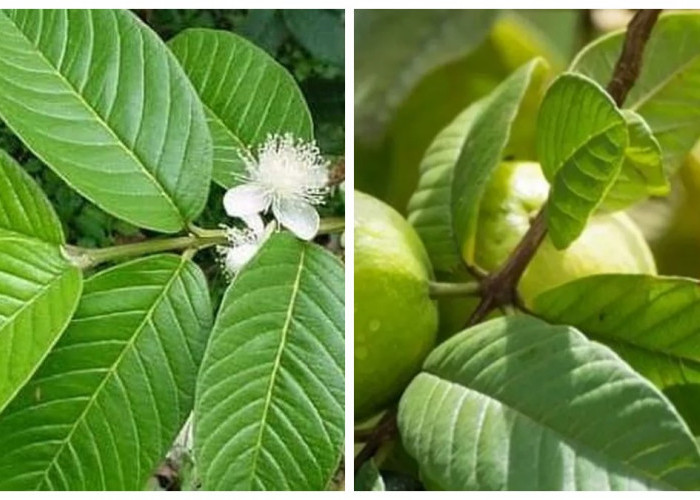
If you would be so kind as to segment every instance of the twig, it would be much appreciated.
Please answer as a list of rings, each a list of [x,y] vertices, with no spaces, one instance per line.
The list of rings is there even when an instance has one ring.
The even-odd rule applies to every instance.
[[[628,93],[636,81],[640,73],[643,59],[643,52],[652,30],[661,12],[661,9],[647,9],[638,11],[629,23],[622,51],[614,69],[613,76],[606,89],[620,108],[624,102]]]
[[[372,458],[381,446],[381,445],[390,440],[396,435],[398,430],[395,410],[392,409],[386,412],[366,440],[366,444],[361,450],[355,458],[354,463],[354,472],[356,474],[365,462]]]
[[[506,261],[496,272],[486,277],[482,283],[482,300],[466,325],[471,326],[483,320],[490,311],[505,304],[518,304],[519,300],[516,289],[521,277],[547,233],[546,203],[537,215],[526,233]],[[622,51],[616,64],[607,90],[618,106],[622,106],[629,91],[636,81],[641,70],[644,49],[661,10],[639,10],[629,23],[624,42]]]

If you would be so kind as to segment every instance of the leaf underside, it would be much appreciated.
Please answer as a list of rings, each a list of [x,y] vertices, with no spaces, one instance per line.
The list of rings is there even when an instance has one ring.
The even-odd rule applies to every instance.
[[[513,316],[489,321],[458,334],[442,344],[426,359],[424,370],[409,386],[400,401],[398,421],[403,443],[419,464],[422,476],[429,482],[447,490],[576,490],[697,489],[700,485],[700,456],[692,435],[666,398],[607,348],[588,339],[571,327],[550,325],[530,316]]]
[[[618,176],[628,143],[627,126],[624,117],[608,94],[591,79],[572,73],[566,73],[557,78],[548,89],[539,111],[537,126],[537,153],[544,173],[551,185],[550,194],[547,205],[547,219],[550,237],[556,248],[565,249],[583,232],[589,218],[598,207]]]
[[[193,263],[173,256],[153,256],[110,269],[87,280],[78,309],[68,328],[32,379],[0,417],[0,489],[111,490],[138,490],[144,487],[147,479],[168,450],[192,409],[196,373],[204,348],[211,320],[211,310],[204,276]]]
[[[343,268],[336,258],[312,244],[299,241],[287,234],[273,235],[255,257],[239,274],[226,293],[207,349],[198,381],[195,409],[195,455],[205,490],[321,490],[326,488],[338,465],[343,450],[344,420],[344,310]]]

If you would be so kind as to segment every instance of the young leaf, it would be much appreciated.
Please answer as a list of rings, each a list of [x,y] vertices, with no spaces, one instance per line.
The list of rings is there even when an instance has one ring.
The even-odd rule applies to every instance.
[[[410,384],[399,405],[398,423],[402,439],[409,453],[418,460],[422,477],[444,489],[517,490],[562,490],[697,489],[700,485],[700,453],[689,430],[665,397],[606,347],[591,341],[571,327],[550,325],[532,317],[522,315],[495,319],[464,331],[440,345],[426,360],[423,371]]]
[[[0,230],[9,231],[27,237],[58,245],[64,244],[64,237],[60,221],[49,201],[39,187],[23,169],[4,151],[0,149]]]
[[[662,148],[666,172],[672,173],[677,169],[700,135],[700,75],[700,13],[689,12],[663,14],[657,22],[645,47],[641,72],[625,101],[625,107],[637,112],[646,120]],[[603,85],[609,81],[621,50],[625,34],[624,30],[599,38],[582,50],[571,65],[572,70],[588,76]]]
[[[537,130],[537,145],[538,157],[545,175],[552,185],[547,207],[547,218],[550,237],[556,248],[563,249],[570,245],[582,232],[590,216],[600,204],[619,174],[628,141],[627,126],[624,117],[604,90],[588,78],[572,73],[566,73],[557,78],[549,88],[543,100],[538,117]]]
[[[469,264],[474,262],[474,257],[478,216],[481,198],[491,175],[503,159],[503,152],[508,142],[510,127],[516,118],[521,103],[532,81],[538,82],[542,72],[547,68],[542,58],[536,58],[522,66],[500,85],[478,105],[482,108],[475,117],[459,152],[448,194],[442,196],[449,201],[449,205],[455,243]]]
[[[371,459],[362,466],[355,476],[354,485],[354,491],[385,491],[385,485],[382,477],[373,459]]]
[[[343,267],[334,257],[313,244],[299,241],[288,234],[276,234],[264,245],[256,256],[239,274],[226,293],[207,348],[198,379],[194,418],[195,428],[195,455],[205,490],[320,490],[326,488],[338,465],[343,446],[344,410],[344,310]]]
[[[141,490],[151,473],[167,451],[192,410],[196,372],[204,349],[211,322],[211,309],[205,278],[196,265],[171,255],[161,255],[138,260],[107,270],[87,280],[79,308],[66,332],[28,384],[0,417],[0,489],[111,490]]]
[[[536,91],[546,67],[543,59],[535,59],[519,69],[490,95],[472,104],[439,133],[428,149],[421,163],[419,184],[408,205],[408,219],[415,227],[425,245],[435,270],[454,271],[462,260],[462,246],[465,241],[469,263],[473,262],[476,224],[481,196],[491,174],[501,160],[510,132],[510,128],[528,91]]]
[[[622,165],[620,173],[605,198],[603,204],[606,209],[617,210],[624,208],[651,195],[656,196],[662,196],[668,194],[670,187],[663,168],[663,160],[660,146],[644,119],[638,114],[629,110],[622,110],[623,115],[627,123],[629,142]]]
[[[57,246],[21,236],[13,232],[0,230],[0,413],[30,378],[64,330],[75,310],[82,290],[81,272],[64,258]],[[0,193],[0,214],[6,206],[5,199]],[[29,193],[32,188],[18,184],[21,193]],[[29,179],[14,178],[23,183]],[[5,452],[8,448],[0,447]]]
[[[700,314],[700,287],[697,280],[637,275],[599,275],[574,281],[540,295],[535,302],[535,311],[545,319],[552,322],[571,324],[593,339],[607,344],[640,373],[650,380],[672,400],[696,435],[700,433]]]
[[[157,36],[128,11],[92,10],[19,10],[0,13],[0,116],[29,148],[76,190],[108,212],[136,225],[164,232],[176,232],[199,214],[207,198],[211,173],[211,138],[200,101],[177,62]]]
[[[309,110],[298,86],[288,71],[264,51],[243,38],[229,32],[204,29],[188,29],[171,40],[168,45],[179,60],[204,103],[214,142],[214,180],[224,187],[230,187],[240,182],[236,175],[244,172],[244,164],[238,152],[245,148],[251,149],[265,140],[268,134],[288,132],[305,139],[313,138],[313,127]]]
[[[465,10],[461,11],[438,9],[434,10],[364,10],[355,15],[355,73],[358,77],[355,82],[355,133],[367,144],[377,144],[382,140],[396,110],[421,79],[432,71],[471,52],[486,36],[497,14],[497,10]]]

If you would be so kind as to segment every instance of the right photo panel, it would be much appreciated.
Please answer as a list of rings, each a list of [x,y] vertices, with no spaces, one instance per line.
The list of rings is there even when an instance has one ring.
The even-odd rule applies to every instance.
[[[622,10],[356,10],[354,24],[354,173],[354,490],[699,490],[700,481],[700,257],[700,11]]]

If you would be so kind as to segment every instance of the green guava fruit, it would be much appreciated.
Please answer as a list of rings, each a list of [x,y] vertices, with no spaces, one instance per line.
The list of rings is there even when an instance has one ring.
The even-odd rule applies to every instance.
[[[606,273],[633,273],[656,274],[656,268],[652,254],[640,231],[629,217],[623,212],[597,214],[592,217],[580,237],[565,250],[557,250],[548,238],[543,242],[525,271],[518,286],[518,290],[525,304],[532,305],[535,297],[545,291],[576,279],[590,275]],[[480,207],[475,240],[473,261],[484,270],[493,271],[503,263],[528,229],[530,223],[547,199],[549,186],[537,162],[503,162],[494,173],[485,190]],[[474,299],[440,299],[440,323],[441,337],[460,330],[478,302]],[[464,259],[468,261],[466,241],[462,251]]]
[[[438,317],[436,304],[429,296],[428,283],[432,276],[432,270],[428,256],[416,232],[400,214],[384,203],[361,192],[355,192],[354,243],[355,322],[354,343],[355,421],[361,421],[375,414],[396,400],[410,380],[419,371],[422,361],[435,344]]]

